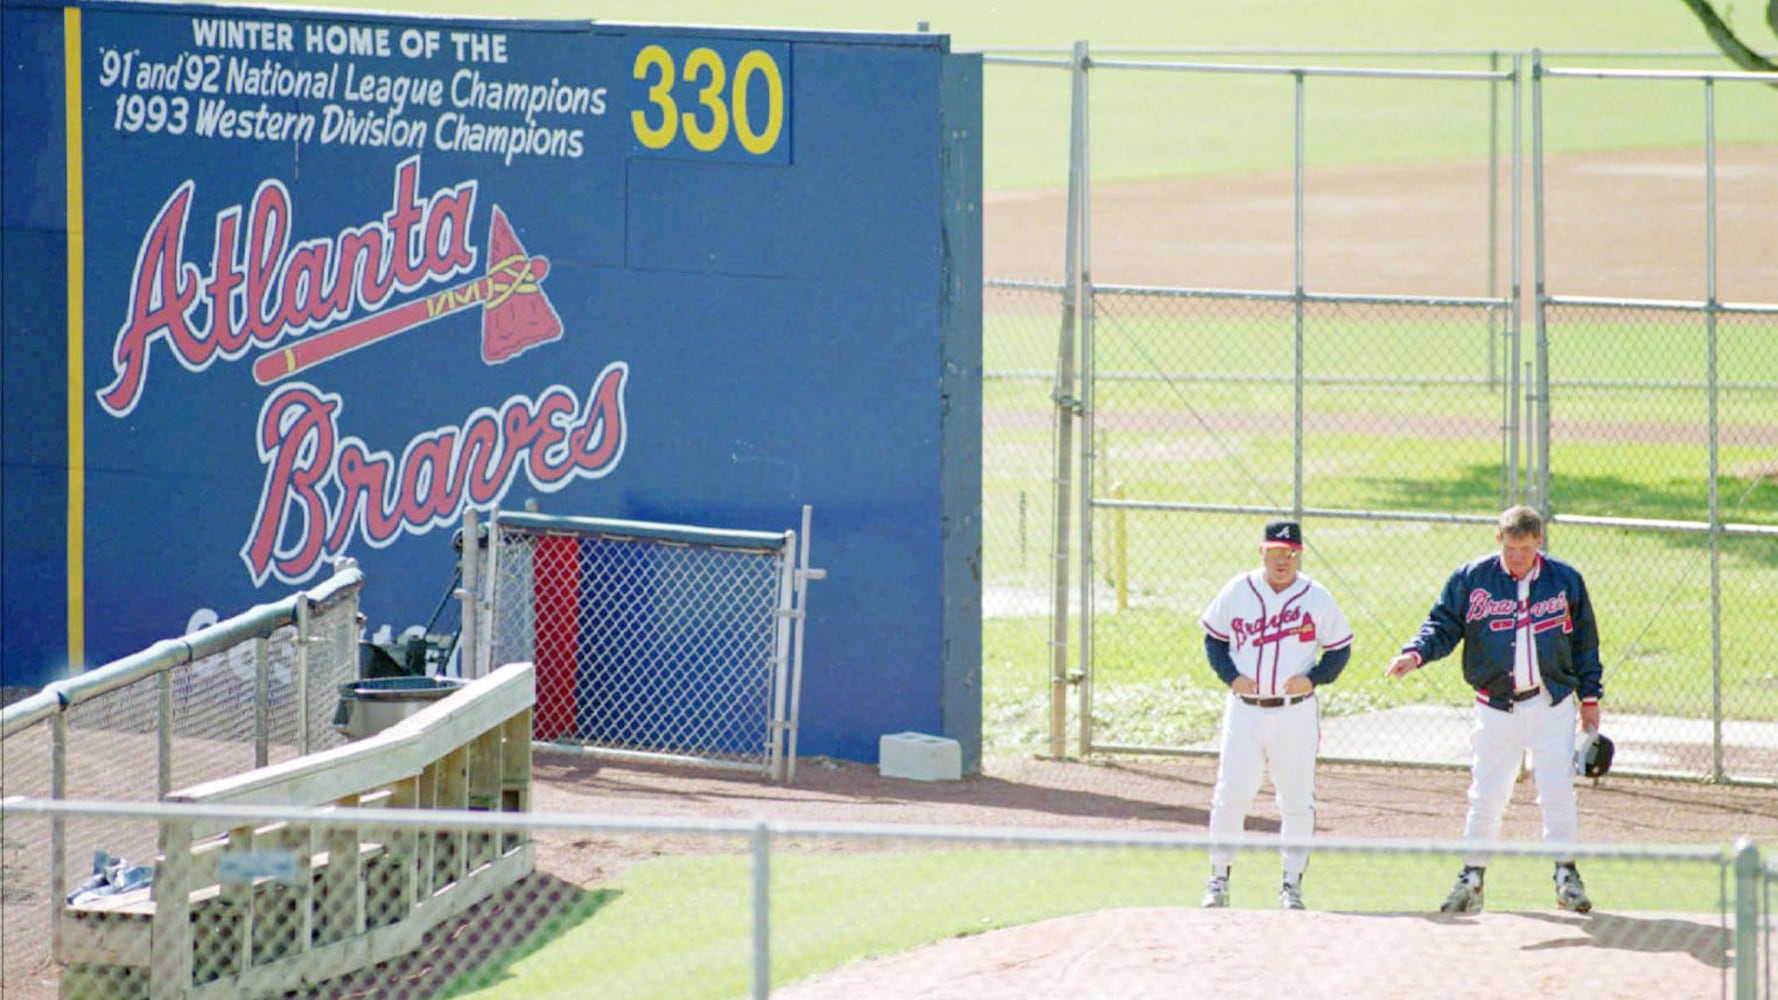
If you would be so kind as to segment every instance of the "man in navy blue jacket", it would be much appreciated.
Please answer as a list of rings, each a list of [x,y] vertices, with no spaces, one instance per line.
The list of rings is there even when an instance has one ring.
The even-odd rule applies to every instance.
[[[1602,671],[1594,612],[1582,574],[1570,564],[1542,553],[1543,521],[1537,510],[1520,504],[1501,513],[1496,534],[1500,550],[1467,562],[1452,574],[1418,633],[1387,666],[1388,677],[1399,677],[1453,652],[1461,643],[1463,677],[1477,693],[1472,743],[1473,761],[1464,838],[1471,846],[1455,886],[1440,910],[1449,914],[1481,912],[1484,875],[1489,856],[1475,845],[1497,840],[1520,760],[1530,749],[1546,844],[1578,842],[1578,812],[1573,783],[1573,754],[1577,720],[1589,733],[1599,730]],[[1592,905],[1574,862],[1557,862],[1554,875],[1556,902],[1562,909],[1585,913]]]

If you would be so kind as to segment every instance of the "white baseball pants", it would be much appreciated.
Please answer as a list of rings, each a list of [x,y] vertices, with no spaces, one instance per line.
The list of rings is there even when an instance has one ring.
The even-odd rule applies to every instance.
[[[1470,844],[1497,841],[1523,753],[1531,750],[1534,780],[1543,821],[1543,838],[1546,843],[1576,843],[1579,837],[1577,804],[1573,782],[1572,760],[1576,735],[1577,699],[1572,695],[1560,705],[1552,705],[1546,689],[1529,700],[1515,704],[1513,712],[1499,711],[1477,701],[1472,735],[1473,763],[1464,838]],[[1485,866],[1490,856],[1480,850],[1466,853],[1465,864]]]
[[[1272,708],[1252,707],[1233,694],[1229,696],[1222,727],[1218,779],[1213,793],[1209,829],[1214,836],[1239,836],[1269,766],[1281,822],[1280,833],[1285,840],[1307,840],[1313,835],[1315,770],[1319,743],[1318,699],[1311,697],[1295,704]],[[1305,871],[1308,859],[1307,846],[1281,848],[1283,876],[1294,880]],[[1233,863],[1235,849],[1221,846],[1209,852],[1213,871],[1223,871]]]

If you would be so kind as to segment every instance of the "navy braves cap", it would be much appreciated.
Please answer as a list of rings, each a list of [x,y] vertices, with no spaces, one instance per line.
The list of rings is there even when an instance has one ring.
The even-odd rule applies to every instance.
[[[1266,524],[1261,548],[1282,547],[1299,550],[1303,547],[1301,527],[1298,522],[1287,520],[1274,520]]]

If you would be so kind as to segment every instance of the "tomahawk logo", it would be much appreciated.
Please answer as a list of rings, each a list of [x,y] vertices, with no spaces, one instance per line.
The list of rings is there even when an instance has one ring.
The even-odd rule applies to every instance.
[[[544,257],[528,255],[498,205],[492,209],[489,254],[490,266],[484,276],[381,313],[330,330],[260,358],[253,366],[254,378],[263,386],[315,365],[476,305],[482,308],[482,360],[489,364],[501,363],[539,344],[559,339],[562,332],[561,320],[540,287],[549,269]]]
[[[293,207],[289,190],[277,179],[262,182],[250,205],[225,208],[215,218],[207,275],[185,257],[194,186],[188,179],[167,198],[141,243],[130,285],[130,306],[112,347],[115,380],[96,395],[107,412],[120,418],[132,412],[145,391],[151,347],[161,341],[183,367],[194,372],[290,338],[297,342],[260,358],[252,370],[262,385],[474,306],[482,309],[482,360],[493,365],[562,336],[562,322],[542,291],[548,260],[528,255],[499,207],[491,212],[488,268],[481,276],[385,311],[390,300],[473,272],[478,259],[470,234],[478,188],[473,179],[421,198],[419,158],[397,165],[389,209],[378,219],[342,230],[331,238],[292,242]]]

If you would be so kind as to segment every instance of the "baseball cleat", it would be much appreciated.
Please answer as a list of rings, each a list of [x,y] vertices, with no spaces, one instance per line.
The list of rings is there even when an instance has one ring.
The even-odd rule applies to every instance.
[[[1300,880],[1296,881],[1287,879],[1282,882],[1279,894],[1279,904],[1281,909],[1288,910],[1304,910],[1306,907],[1303,899]]]
[[[1208,882],[1201,903],[1201,908],[1226,908],[1229,904],[1229,880],[1225,877],[1212,877]]]
[[[1589,913],[1592,905],[1575,865],[1556,865],[1554,877],[1556,902],[1561,909],[1581,913]]]
[[[1475,914],[1482,912],[1484,895],[1481,873],[1466,866],[1459,876],[1452,890],[1440,908],[1441,913],[1452,914]]]

